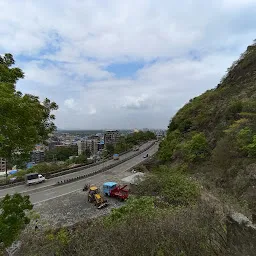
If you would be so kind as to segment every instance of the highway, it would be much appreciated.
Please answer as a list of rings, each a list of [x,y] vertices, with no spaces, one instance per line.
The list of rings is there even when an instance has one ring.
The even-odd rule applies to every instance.
[[[104,167],[106,167],[114,163],[116,163],[116,160],[108,160],[108,161],[92,167],[72,173],[52,178],[48,180],[44,183],[30,186],[22,185],[14,186],[9,188],[1,189],[0,192],[0,198],[4,197],[7,194],[13,194],[16,192],[20,193],[31,194],[37,191],[37,193],[42,193],[42,189],[43,190],[51,188],[58,181],[71,178],[96,171]],[[120,156],[120,160],[124,159],[135,154],[137,152],[132,151]],[[144,149],[152,143],[152,141],[150,141],[140,146],[140,150]],[[127,161],[128,162],[133,162],[133,158]],[[70,185],[70,186],[75,183],[71,183],[73,184],[67,184]],[[143,153],[141,154],[147,154],[145,153],[147,152]],[[134,161],[135,165],[137,164]],[[39,189],[41,192],[38,192]],[[67,185],[62,185],[65,186]]]
[[[135,157],[107,171],[85,179],[63,185],[58,186],[54,187],[50,187],[42,191],[35,192],[29,191],[24,194],[29,194],[31,202],[35,204],[44,202],[53,199],[61,200],[61,197],[71,193],[82,189],[85,183],[100,185],[104,182],[109,181],[118,181],[121,179],[132,174],[126,171],[138,164],[146,160],[143,156],[148,153],[149,157],[156,153],[158,149],[158,144],[156,144],[146,151]]]

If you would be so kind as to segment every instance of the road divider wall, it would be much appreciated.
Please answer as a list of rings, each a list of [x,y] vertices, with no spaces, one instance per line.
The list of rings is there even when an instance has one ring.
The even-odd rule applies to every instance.
[[[104,172],[125,162],[141,154],[151,148],[155,143],[156,142],[152,142],[151,144],[144,149],[138,152],[133,155],[126,158],[122,160],[117,161],[117,162],[105,167],[93,172],[75,177],[67,179],[64,179],[59,181],[54,185],[61,185],[69,183],[82,179],[90,177],[100,173]]]

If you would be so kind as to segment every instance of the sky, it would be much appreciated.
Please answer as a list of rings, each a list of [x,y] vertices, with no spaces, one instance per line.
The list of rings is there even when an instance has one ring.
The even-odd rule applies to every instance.
[[[17,89],[23,92],[38,95],[42,100],[47,97],[58,104],[59,108],[55,113],[57,127],[63,129],[103,129],[166,128],[173,115],[190,99],[217,85],[227,69],[253,41],[256,37],[256,0],[217,0],[213,1],[197,0],[160,0],[53,0],[36,1],[28,0],[0,0],[0,54],[12,53],[18,66],[25,72],[25,78],[17,83]]]

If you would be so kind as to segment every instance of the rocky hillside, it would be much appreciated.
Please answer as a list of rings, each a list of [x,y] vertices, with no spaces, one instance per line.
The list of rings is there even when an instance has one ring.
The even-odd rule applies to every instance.
[[[162,143],[160,147],[159,156],[163,161],[181,163],[191,172],[203,174],[208,177],[207,184],[211,184],[229,193],[235,193],[236,198],[245,199],[249,204],[249,208],[254,208],[252,201],[252,197],[255,193],[254,188],[256,176],[256,168],[253,164],[256,160],[256,44],[254,42],[228,70],[226,74],[216,88],[207,91],[201,95],[192,99],[182,108],[177,113],[172,119],[168,127],[167,137]]]

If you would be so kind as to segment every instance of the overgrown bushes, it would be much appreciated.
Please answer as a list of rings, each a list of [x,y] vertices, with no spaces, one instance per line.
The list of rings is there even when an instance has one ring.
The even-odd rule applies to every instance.
[[[192,204],[196,201],[200,193],[198,185],[194,182],[188,178],[188,176],[179,169],[171,168],[166,167],[168,166],[162,166],[157,169],[146,179],[139,184],[136,191],[138,195],[151,196],[158,196],[161,200],[165,202],[169,205],[176,206],[182,206]]]
[[[29,256],[40,255],[58,255],[67,256],[71,255],[84,256],[99,256],[109,254],[116,256],[122,255],[127,256],[146,256],[150,255],[159,256],[165,255],[186,256],[221,256],[226,255],[226,237],[225,224],[222,220],[222,217],[214,213],[214,209],[203,203],[201,203],[193,207],[185,208],[175,211],[166,211],[152,217],[152,215],[133,215],[125,221],[121,221],[116,225],[106,227],[105,223],[99,220],[92,221],[90,225],[81,223],[75,231],[69,232],[61,230],[49,236],[49,232],[43,234],[31,232],[24,237],[23,246],[19,254]]]

